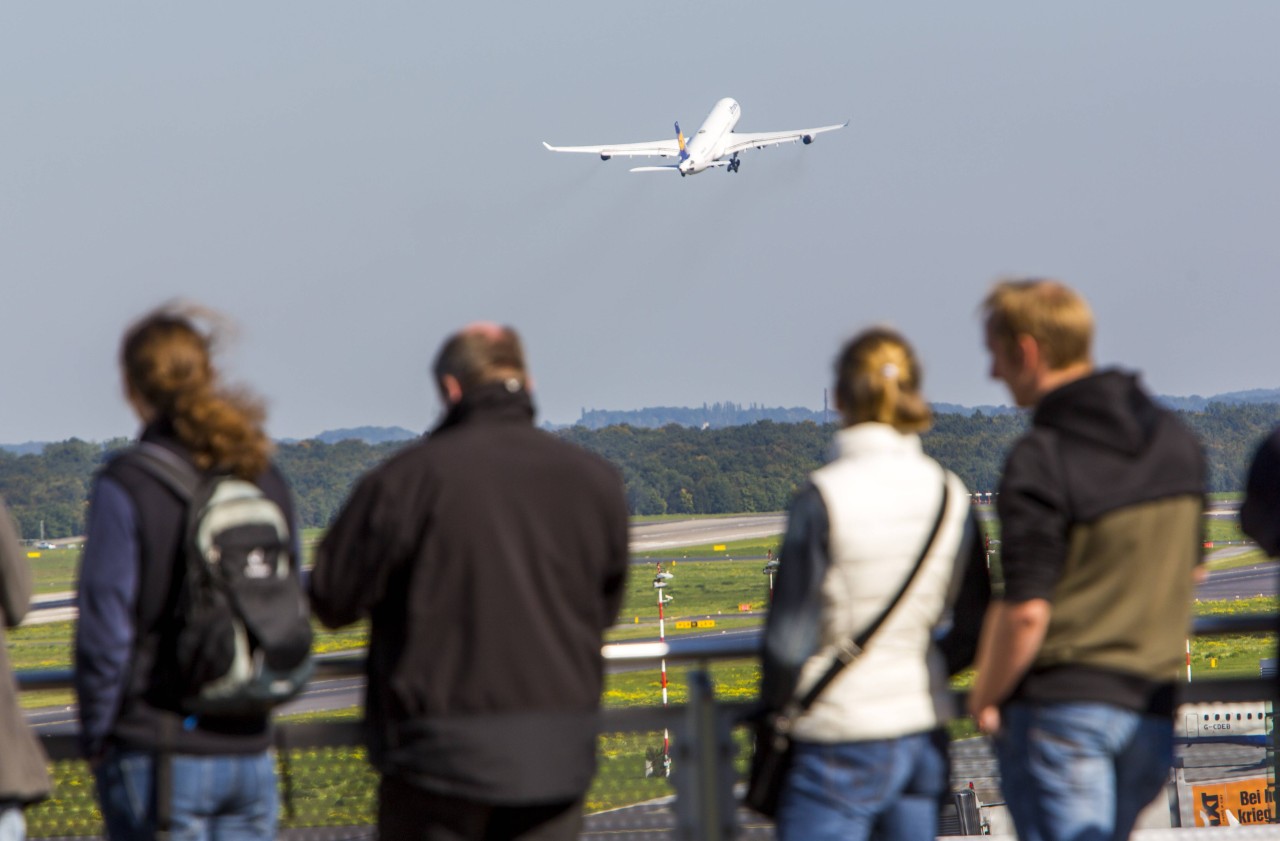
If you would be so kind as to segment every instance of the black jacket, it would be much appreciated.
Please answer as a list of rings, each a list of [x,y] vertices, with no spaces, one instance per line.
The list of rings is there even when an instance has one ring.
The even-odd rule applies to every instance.
[[[1172,682],[1178,677],[1189,627],[1193,569],[1202,557],[1202,517],[1206,470],[1200,444],[1174,415],[1155,404],[1131,375],[1106,370],[1074,381],[1046,395],[1035,410],[1031,430],[1011,448],[996,501],[1002,528],[1001,559],[1006,601],[1045,599],[1053,605],[1049,626],[1034,664],[1014,696],[1030,700],[1107,702],[1144,712],[1171,712]]]
[[[430,436],[401,451],[361,480],[320,547],[311,579],[313,611],[327,626],[336,627],[371,616],[366,720],[371,759],[380,770],[437,793],[484,802],[519,804],[572,799],[583,794],[594,770],[596,716],[602,684],[601,635],[614,621],[620,606],[628,559],[627,510],[620,474],[604,460],[533,427],[529,395],[493,383],[470,391]]]

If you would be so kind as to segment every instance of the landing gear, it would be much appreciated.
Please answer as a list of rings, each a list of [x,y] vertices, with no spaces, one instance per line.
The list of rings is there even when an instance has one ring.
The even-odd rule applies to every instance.
[[[727,171],[731,173],[738,171],[741,162],[736,152],[731,157],[730,161],[727,166]]]

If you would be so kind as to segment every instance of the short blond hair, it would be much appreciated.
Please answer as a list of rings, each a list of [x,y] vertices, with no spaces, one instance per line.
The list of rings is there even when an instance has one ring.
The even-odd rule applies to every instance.
[[[847,423],[877,422],[889,424],[902,433],[926,431],[932,423],[932,412],[921,391],[922,371],[914,350],[899,333],[887,327],[875,327],[858,334],[846,343],[835,363],[837,405]]]
[[[1028,335],[1035,339],[1050,369],[1057,370],[1090,360],[1094,328],[1093,314],[1086,301],[1074,290],[1065,284],[1051,279],[1029,278],[998,281],[981,304],[990,336],[1010,347],[1016,346],[1017,336]]]

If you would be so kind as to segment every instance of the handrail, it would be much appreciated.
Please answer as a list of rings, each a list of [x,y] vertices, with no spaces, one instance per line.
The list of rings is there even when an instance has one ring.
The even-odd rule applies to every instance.
[[[680,637],[662,642],[636,642],[610,643],[603,646],[601,652],[606,663],[642,663],[665,659],[680,662],[693,662],[720,659],[754,658],[759,656],[764,630],[756,629],[730,635],[703,635]],[[1196,617],[1192,631],[1196,637],[1241,633],[1264,633],[1276,631],[1280,621],[1280,616],[1268,613],[1255,613],[1233,616]],[[364,674],[365,654],[362,650],[354,652],[336,652],[315,656],[316,676],[329,678],[358,676]],[[20,670],[14,674],[22,691],[65,689],[72,687],[73,671],[65,669]]]

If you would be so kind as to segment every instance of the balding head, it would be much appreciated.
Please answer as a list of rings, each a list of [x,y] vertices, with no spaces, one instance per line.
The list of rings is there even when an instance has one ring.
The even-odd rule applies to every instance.
[[[456,403],[460,396],[483,384],[513,380],[522,388],[527,387],[527,374],[522,344],[514,328],[490,322],[475,322],[464,327],[448,339],[437,354],[433,367],[433,372],[442,396],[450,403]]]

